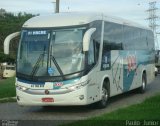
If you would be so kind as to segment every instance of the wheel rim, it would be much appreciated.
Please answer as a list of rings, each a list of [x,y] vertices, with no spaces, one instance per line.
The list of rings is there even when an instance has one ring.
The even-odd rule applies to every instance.
[[[108,99],[108,93],[107,88],[106,90],[103,86],[102,91],[102,104],[105,105]]]
[[[146,87],[146,83],[144,78],[143,79],[142,84],[142,88],[144,91]]]

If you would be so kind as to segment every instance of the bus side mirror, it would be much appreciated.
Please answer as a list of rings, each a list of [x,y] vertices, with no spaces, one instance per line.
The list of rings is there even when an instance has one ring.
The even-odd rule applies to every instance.
[[[4,41],[4,54],[9,54],[9,45],[11,40],[16,37],[20,35],[20,32],[16,32],[14,33],[13,33],[7,36]]]
[[[89,47],[91,36],[96,30],[96,28],[91,28],[85,32],[83,39],[83,50],[84,52],[89,50]]]

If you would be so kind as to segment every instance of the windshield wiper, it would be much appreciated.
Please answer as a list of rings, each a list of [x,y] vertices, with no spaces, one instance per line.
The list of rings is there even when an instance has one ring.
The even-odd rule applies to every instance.
[[[35,65],[34,66],[32,71],[31,74],[32,77],[36,74],[39,68],[39,64],[41,60],[43,60],[42,63],[43,66],[44,57],[46,49],[46,46],[44,46],[44,50],[42,54],[41,53]]]
[[[64,75],[62,71],[55,58],[53,55],[50,55],[50,57],[54,63],[58,71],[63,79],[64,81],[64,78],[65,80]]]
[[[52,54],[52,46],[51,44],[50,57],[50,67],[51,65],[51,60],[52,60],[56,67],[61,76],[64,81],[64,78],[65,80],[64,75],[62,71],[55,58]]]

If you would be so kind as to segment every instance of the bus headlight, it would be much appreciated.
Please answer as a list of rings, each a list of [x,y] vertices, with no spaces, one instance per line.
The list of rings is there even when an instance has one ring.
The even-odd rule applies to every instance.
[[[28,88],[21,86],[18,85],[16,86],[19,90],[24,91],[28,90],[30,88]]]
[[[72,91],[74,91],[81,88],[85,86],[90,82],[88,81],[84,81],[86,82],[83,82],[73,86],[67,87],[66,88]]]

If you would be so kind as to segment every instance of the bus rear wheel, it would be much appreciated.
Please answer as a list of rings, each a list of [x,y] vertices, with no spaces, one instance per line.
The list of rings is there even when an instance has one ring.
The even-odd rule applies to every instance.
[[[97,107],[103,109],[101,108],[105,108],[107,106],[110,93],[109,86],[109,82],[104,82],[102,89],[102,94],[101,92],[102,96],[101,94],[101,100],[97,103]]]
[[[142,85],[139,89],[140,94],[141,93],[144,93],[146,89],[147,81],[147,77],[145,73],[143,73],[142,78]]]

